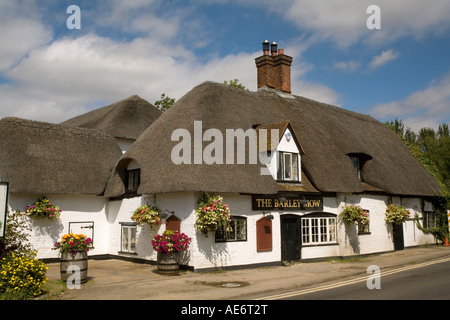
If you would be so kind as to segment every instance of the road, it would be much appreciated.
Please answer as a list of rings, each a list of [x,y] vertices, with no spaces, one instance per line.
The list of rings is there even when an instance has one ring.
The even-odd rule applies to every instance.
[[[450,262],[449,258],[436,261],[424,263],[386,271],[380,270],[378,279],[375,272],[363,277],[301,290],[293,292],[264,297],[261,299],[278,300],[335,300],[333,299],[345,300],[446,300],[450,299]],[[372,289],[368,289],[368,284],[376,287]]]

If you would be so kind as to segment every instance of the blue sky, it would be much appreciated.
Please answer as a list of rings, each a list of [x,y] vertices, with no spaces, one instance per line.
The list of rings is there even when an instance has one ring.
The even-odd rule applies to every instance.
[[[393,1],[339,0],[320,1],[310,0],[249,0],[245,1],[223,0],[128,0],[48,0],[44,1],[0,0],[0,117],[13,116],[57,123],[77,115],[136,94],[153,103],[163,94],[178,99],[201,82],[237,79],[250,90],[256,90],[256,70],[254,59],[261,54],[261,44],[263,40],[275,41],[294,59],[292,67],[292,92],[296,94],[372,116],[382,121],[399,118],[414,130],[427,126],[435,128],[441,123],[450,123],[450,0],[401,0]],[[71,4],[80,7],[81,30],[69,30],[65,24],[70,15],[66,11]],[[365,11],[374,3],[380,8],[381,29],[369,30],[365,22],[372,15]]]

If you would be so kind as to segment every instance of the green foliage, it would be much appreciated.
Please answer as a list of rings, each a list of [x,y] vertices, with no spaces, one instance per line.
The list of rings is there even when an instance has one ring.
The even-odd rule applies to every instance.
[[[4,299],[14,300],[19,299],[28,299],[36,297],[42,293],[41,288],[47,281],[46,274],[47,268],[44,263],[38,260],[23,256],[18,256],[11,252],[0,261],[0,297]]]
[[[8,254],[13,252],[17,255],[23,255],[29,257],[35,257],[36,253],[34,248],[29,242],[28,237],[31,230],[27,217],[18,210],[13,211],[9,210],[9,206],[7,206],[7,217],[5,229],[5,237],[0,239],[0,260]]]
[[[405,129],[402,121],[398,119],[391,121],[386,121],[385,124],[401,138],[409,148],[411,152],[433,176],[442,188],[442,194],[431,199],[434,211],[436,215],[436,227],[426,229],[421,225],[417,213],[415,216],[416,226],[425,233],[431,234],[437,239],[443,242],[449,234],[447,212],[450,208],[450,132],[448,124],[441,124],[436,132],[433,128],[420,128],[418,135],[409,128]]]
[[[396,133],[409,148],[411,152],[433,176],[440,185],[445,194],[449,194],[450,188],[450,136],[448,124],[441,124],[439,127],[437,132],[431,128],[421,128],[418,135],[409,128],[405,128],[403,122],[398,119],[384,122],[392,131]]]
[[[156,107],[162,111],[166,111],[167,110],[175,103],[175,99],[167,96],[163,93],[162,92],[160,99],[155,102],[155,107]]]
[[[245,90],[249,90],[242,84],[238,82],[240,81],[237,79],[233,79],[235,80],[226,81],[225,79],[224,83],[225,85],[229,85],[229,86]]]
[[[435,238],[443,243],[446,237],[448,238],[449,234],[447,212],[447,208],[449,208],[450,200],[450,196],[442,196],[440,197],[436,197],[432,200],[433,210],[436,216],[436,226],[431,228],[424,228],[422,224],[420,223],[420,219],[417,212],[414,217],[418,229],[427,234],[432,234]]]

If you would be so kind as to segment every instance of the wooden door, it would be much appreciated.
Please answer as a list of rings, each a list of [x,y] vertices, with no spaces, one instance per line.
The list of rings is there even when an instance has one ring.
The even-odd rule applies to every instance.
[[[404,250],[404,238],[403,227],[403,223],[397,224],[394,223],[393,226],[393,234],[394,246],[394,250]]]
[[[295,215],[281,215],[281,257],[282,261],[297,261],[301,259],[301,238],[300,217]]]

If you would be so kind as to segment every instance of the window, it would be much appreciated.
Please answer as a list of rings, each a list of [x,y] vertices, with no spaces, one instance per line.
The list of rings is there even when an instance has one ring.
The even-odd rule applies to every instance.
[[[130,253],[136,253],[136,238],[137,228],[135,224],[133,223],[121,223],[121,252]]]
[[[215,234],[215,241],[218,242],[247,241],[247,218],[243,217],[233,217],[232,215],[230,223],[230,228],[227,230],[223,227],[217,230]]]
[[[355,169],[358,177],[360,181],[361,180],[362,182],[361,167],[360,158],[356,156],[350,156],[350,158]]]
[[[358,234],[370,234],[370,230],[369,225],[370,227],[370,221],[369,224],[358,224]],[[364,208],[364,212],[368,214],[369,214],[369,210],[365,210]],[[369,217],[370,219],[370,216]]]
[[[302,229],[302,244],[317,244],[336,243],[336,217],[302,217],[301,221],[302,221],[301,227]]]
[[[277,177],[278,180],[299,181],[299,154],[295,153],[279,152],[278,170]]]
[[[126,176],[127,182],[127,188],[126,188],[128,192],[137,192],[137,190],[140,184],[140,169],[135,169],[131,170],[127,170],[127,178]]]
[[[423,214],[423,226],[425,229],[432,228],[436,227],[436,216],[435,212],[429,211],[425,211]]]

